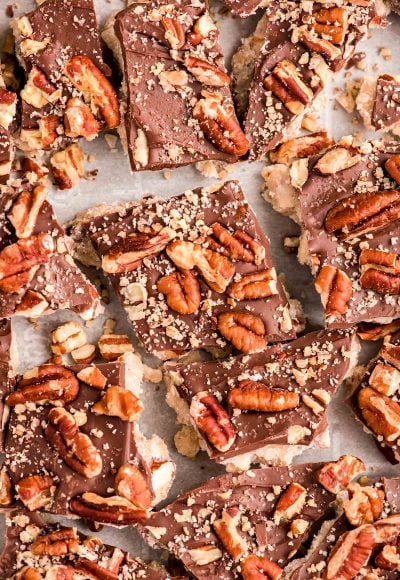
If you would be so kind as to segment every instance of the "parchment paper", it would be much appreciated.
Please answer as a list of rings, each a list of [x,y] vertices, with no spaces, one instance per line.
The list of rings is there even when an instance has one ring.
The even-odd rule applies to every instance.
[[[214,180],[205,178],[193,167],[181,168],[170,173],[170,178],[166,179],[164,172],[150,172],[130,173],[128,160],[118,143],[116,151],[111,151],[103,137],[91,143],[83,143],[84,150],[95,157],[93,163],[88,166],[89,170],[98,169],[96,180],[84,180],[72,191],[62,192],[50,189],[50,198],[60,221],[64,222],[74,217],[76,213],[99,203],[108,203],[123,200],[140,199],[143,194],[152,193],[166,197],[181,193],[186,189],[213,184]],[[307,331],[322,326],[322,311],[309,269],[298,264],[296,256],[285,254],[282,244],[283,236],[299,234],[299,229],[292,221],[275,213],[260,195],[263,184],[261,172],[265,162],[248,163],[242,161],[234,167],[228,176],[240,180],[248,200],[253,207],[260,222],[270,237],[273,255],[278,272],[286,274],[286,286],[291,296],[302,302],[307,319]],[[139,424],[147,437],[155,433],[164,438],[177,465],[177,475],[168,499],[173,500],[178,494],[195,486],[215,475],[223,473],[224,469],[214,464],[202,452],[195,461],[184,458],[175,451],[173,437],[178,428],[174,412],[165,404],[165,386],[144,383],[142,399],[146,408]],[[390,475],[400,475],[400,467],[390,466],[375,446],[373,441],[354,420],[347,406],[343,404],[346,389],[342,388],[330,406],[331,448],[322,450],[311,450],[298,457],[296,463],[335,459],[344,453],[353,453],[362,458],[375,472]],[[62,321],[79,318],[67,312],[43,318],[33,324],[27,320],[15,319],[13,326],[20,358],[17,370],[21,372],[46,361],[50,357],[49,342],[50,331]],[[385,30],[374,30],[371,38],[359,45],[358,51],[368,53],[368,72],[351,69],[353,78],[378,72],[400,73],[398,62],[400,19],[390,16],[391,26]],[[361,123],[357,123],[334,102],[335,87],[341,87],[349,71],[345,71],[327,92],[319,123],[336,138],[363,130]],[[251,33],[255,26],[258,16],[243,20],[221,15],[219,2],[210,0],[219,29],[228,67],[233,52],[239,46],[241,38]],[[130,551],[133,556],[152,557],[158,554],[148,548],[133,528],[118,529],[105,527],[98,534],[103,540]],[[121,308],[113,299],[104,316],[86,326],[87,338],[95,343],[100,336],[105,317],[117,318],[117,331],[126,333],[136,342]],[[125,7],[123,0],[94,0],[101,24],[112,13]],[[0,0],[0,36],[4,35],[10,23],[4,11],[11,0]],[[13,5],[16,16],[34,8],[34,0],[19,0]],[[368,359],[378,348],[369,344],[363,347],[360,363]],[[390,47],[393,53],[392,61],[384,61],[379,54],[382,47]],[[144,356],[146,363],[156,366],[158,361]],[[0,538],[4,541],[4,523],[1,517]],[[364,133],[368,137],[378,135]],[[87,533],[88,529],[77,525]]]

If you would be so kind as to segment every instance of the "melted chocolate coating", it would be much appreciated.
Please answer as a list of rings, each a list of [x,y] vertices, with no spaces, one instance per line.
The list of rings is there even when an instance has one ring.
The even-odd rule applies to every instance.
[[[400,121],[400,84],[395,78],[385,75],[378,78],[377,82],[375,99],[371,121],[373,126],[378,130],[386,129],[389,128]]]

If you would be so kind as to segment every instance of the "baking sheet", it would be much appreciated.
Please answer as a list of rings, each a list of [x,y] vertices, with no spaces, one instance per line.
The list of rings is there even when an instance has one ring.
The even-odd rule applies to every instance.
[[[60,222],[67,222],[79,212],[99,203],[110,203],[122,200],[140,199],[143,194],[151,193],[166,197],[181,193],[186,189],[213,184],[217,180],[204,178],[194,167],[181,168],[171,172],[143,172],[134,174],[130,172],[128,161],[119,144],[113,152],[102,137],[93,142],[83,144],[84,151],[94,158],[88,166],[89,171],[99,170],[95,180],[84,180],[72,191],[62,192],[50,189],[50,197]],[[252,163],[242,162],[235,165],[228,177],[239,180],[261,224],[271,239],[271,246],[277,270],[286,275],[286,286],[291,296],[302,302],[307,319],[307,331],[322,326],[322,310],[308,268],[299,265],[295,255],[287,255],[282,247],[283,236],[299,234],[298,227],[290,220],[279,215],[264,201],[260,194],[263,184],[261,172],[265,162]],[[385,30],[374,30],[371,38],[359,45],[358,51],[367,53],[368,69],[365,73],[358,70],[345,71],[326,92],[320,117],[320,125],[328,130],[335,138],[362,131],[362,126],[335,103],[335,89],[342,86],[350,73],[355,80],[364,74],[385,73],[400,73],[396,64],[399,45],[400,18],[390,17],[391,26]],[[165,386],[144,383],[142,397],[145,407],[140,423],[141,428],[148,437],[155,433],[164,438],[177,465],[177,475],[168,499],[172,500],[179,494],[225,471],[207,459],[205,453],[199,454],[196,460],[189,460],[176,453],[173,441],[174,434],[178,428],[174,412],[165,404]],[[344,393],[343,387],[330,406],[331,445],[329,449],[308,451],[296,459],[296,463],[335,459],[344,453],[353,453],[362,458],[370,468],[387,475],[400,475],[400,466],[390,466],[377,449],[373,441],[354,420],[349,410],[343,403]],[[18,372],[22,372],[47,360],[50,356],[49,343],[50,331],[61,322],[79,318],[67,312],[62,312],[41,319],[33,324],[27,320],[17,319],[12,324],[19,354]],[[258,16],[243,20],[221,15],[221,3],[210,1],[219,28],[228,66],[232,54],[242,39],[254,29]],[[98,534],[103,540],[130,551],[132,555],[147,558],[156,556],[156,552],[149,549],[133,528],[119,529],[105,527]],[[122,310],[113,299],[103,315],[85,327],[89,342],[96,342],[101,334],[104,320],[109,317],[117,318],[117,332],[125,332],[136,342]],[[16,16],[35,8],[34,0],[19,0],[13,4],[7,0],[0,0],[0,36],[4,35],[11,21],[5,14],[6,5],[12,4]],[[123,0],[94,0],[101,23],[112,13],[125,7]],[[367,360],[378,348],[370,344],[364,346],[360,362]],[[390,47],[394,56],[390,62],[380,57],[380,49]],[[153,366],[157,366],[157,360],[145,356],[144,361]],[[0,524],[1,544],[4,538],[4,523],[2,518]],[[80,526],[87,534],[89,529]],[[364,133],[368,137],[375,135]]]

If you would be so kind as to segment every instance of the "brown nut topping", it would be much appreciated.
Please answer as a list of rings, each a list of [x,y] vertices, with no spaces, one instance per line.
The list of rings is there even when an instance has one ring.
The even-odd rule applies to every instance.
[[[268,412],[279,412],[296,408],[300,402],[299,394],[292,392],[269,388],[261,382],[250,380],[242,380],[237,387],[232,388],[228,396],[228,401],[231,406],[242,410]]]
[[[331,62],[341,57],[342,54],[340,49],[331,42],[325,39],[318,36],[314,33],[307,30],[304,30],[301,34],[300,39],[302,43],[306,45],[307,48],[322,55],[326,59]]]
[[[42,233],[33,235],[26,239],[21,239],[0,251],[0,289],[6,293],[16,292],[22,288],[30,278],[30,274],[35,267],[48,262],[54,251],[54,242],[52,236],[46,233]]]
[[[326,265],[321,268],[315,281],[315,287],[317,291],[321,296],[321,300],[325,310],[326,316],[338,316],[346,314],[353,291],[352,282],[345,272],[331,265]]]
[[[98,341],[98,345],[101,356],[107,361],[114,361],[126,353],[133,352],[133,346],[127,335],[110,334],[110,335],[103,334]]]
[[[293,519],[296,516],[302,511],[307,495],[307,490],[300,484],[292,482],[279,498],[274,514],[274,521],[277,526],[282,519],[289,520]]]
[[[42,294],[38,292],[31,290],[27,290],[20,301],[15,310],[15,314],[25,316],[29,316],[36,317],[41,315],[45,313],[49,306],[49,304]]]
[[[400,405],[386,396],[377,392],[369,387],[365,387],[360,390],[358,394],[358,404],[362,415],[367,425],[375,435],[380,436],[387,442],[393,442],[400,437]]]
[[[400,155],[394,155],[385,162],[385,168],[388,173],[393,180],[398,184],[400,184]]]
[[[104,389],[107,383],[107,377],[102,373],[98,367],[93,365],[83,369],[77,373],[77,377],[79,380],[92,387],[100,390]]]
[[[92,411],[97,414],[118,417],[124,421],[134,422],[138,419],[143,410],[143,406],[139,398],[135,396],[132,392],[124,388],[117,386],[110,386],[105,392],[101,400],[94,404],[92,408]]]
[[[265,88],[273,93],[285,106],[293,115],[297,115],[303,112],[306,105],[310,103],[314,96],[312,89],[307,85],[293,62],[284,58],[274,68],[271,74],[264,79],[264,84]]]
[[[84,175],[85,172],[84,167],[84,152],[78,144],[75,143],[68,146],[63,151],[58,151],[52,155],[50,162],[54,179],[58,188],[62,190],[70,189],[76,186]]]
[[[348,14],[346,8],[342,6],[332,6],[334,7],[323,8],[317,11],[312,14],[313,23],[312,26],[316,33],[322,37],[327,39],[336,45],[340,45],[344,43],[347,30],[348,30]]]
[[[375,564],[381,569],[395,572],[400,570],[400,555],[398,547],[395,545],[385,545],[382,549],[378,554],[375,559]]]
[[[90,364],[96,358],[97,350],[96,345],[90,344],[85,344],[71,351],[71,355],[73,360],[76,364]]]
[[[212,33],[217,31],[217,28],[214,22],[208,13],[204,13],[195,22],[193,26],[193,30],[187,36],[187,42],[192,45],[196,46],[209,37]]]
[[[351,580],[357,576],[360,571],[367,563],[371,555],[375,540],[376,533],[373,526],[367,524],[344,534],[339,540],[330,555],[327,564],[324,577],[328,580],[336,580],[339,578],[342,580]]]
[[[313,170],[323,175],[333,175],[341,171],[347,170],[360,162],[361,158],[357,150],[350,149],[346,147],[339,146],[335,146],[324,154],[318,161],[314,167]]]
[[[75,376],[71,371],[60,365],[47,364],[36,368],[29,372],[20,382],[17,390],[9,394],[6,400],[7,405],[12,406],[29,402],[37,402],[54,404],[56,405],[61,403],[65,404],[75,400],[79,392],[79,383]]]
[[[34,475],[21,479],[16,485],[16,491],[21,501],[29,511],[33,511],[47,507],[52,503],[56,489],[55,483],[52,477],[45,475]]]
[[[80,496],[76,497],[71,500],[70,505],[71,512],[83,518],[93,520],[100,523],[126,525],[136,522],[145,520],[147,516],[146,510],[136,508],[131,502],[124,498],[119,496],[114,496],[105,498],[91,492],[87,492]]]
[[[15,580],[43,580],[43,576],[42,575],[39,571],[34,568],[30,566],[24,566],[20,571],[16,573],[15,578]],[[67,577],[66,580],[70,580]]]
[[[231,155],[240,157],[246,154],[249,149],[249,143],[245,135],[242,130],[236,117],[234,108],[232,103],[223,103],[223,95],[202,91],[203,97],[196,104],[193,110],[193,116],[198,122],[201,129],[208,138],[219,150]]]
[[[200,287],[196,277],[190,270],[183,270],[180,272],[174,272],[160,279],[157,283],[157,287],[159,291],[166,296],[166,302],[171,309],[183,315],[188,315],[197,312],[199,308],[201,300]]]
[[[241,569],[243,580],[278,580],[282,578],[283,570],[279,565],[264,557],[253,555],[248,555],[243,561],[241,565]]]
[[[359,459],[351,455],[343,455],[335,462],[331,462],[322,467],[318,473],[318,481],[325,489],[334,494],[337,494],[346,489],[350,482],[356,477],[362,474],[366,469],[365,464]]]
[[[289,165],[297,159],[308,158],[331,146],[334,142],[325,131],[321,131],[312,134],[296,138],[290,139],[281,144],[279,147],[269,154],[271,162],[276,163]]]
[[[265,270],[245,275],[241,279],[241,280],[232,284],[228,291],[228,295],[235,300],[241,301],[244,300],[252,300],[269,297],[278,294],[277,283],[277,278],[275,268]]]
[[[214,520],[213,527],[216,533],[223,545],[234,561],[238,560],[248,551],[248,545],[244,538],[240,535],[239,530],[241,515],[239,507],[233,506],[222,510],[221,518]]]
[[[30,551],[37,556],[62,556],[70,554],[74,554],[78,552],[80,543],[76,529],[72,528],[62,528],[62,529],[40,536],[37,540],[30,545]]]
[[[400,274],[394,275],[374,268],[370,268],[361,274],[360,281],[361,287],[365,289],[370,290],[382,295],[396,295],[400,294]]]
[[[86,344],[86,336],[82,327],[78,322],[70,321],[59,326],[51,332],[51,336],[52,342],[51,349],[54,354],[63,355],[61,354],[69,353],[73,350]]]
[[[389,544],[397,541],[398,537],[400,533],[400,514],[396,514],[383,519],[375,523],[376,535],[376,544]]]
[[[101,474],[103,465],[101,454],[88,435],[80,432],[79,427],[75,420],[74,416],[63,408],[56,407],[50,410],[48,417],[49,423],[45,430],[46,437],[66,464],[72,469],[78,473],[89,479],[97,476]]]
[[[67,63],[64,71],[69,80],[77,89],[83,93],[88,102],[90,102],[91,109],[99,113],[107,128],[111,129],[117,127],[120,122],[119,105],[118,98],[111,84],[89,57],[82,55],[74,55]]]
[[[218,317],[218,330],[225,338],[231,342],[236,349],[246,353],[256,352],[265,348],[267,344],[265,337],[265,327],[264,323],[260,317],[244,311],[222,312]]]
[[[400,371],[391,365],[379,362],[375,366],[369,378],[368,385],[376,391],[390,397],[394,395],[399,390],[400,384]]]
[[[223,246],[223,253],[232,259],[249,263],[253,262],[257,265],[259,265],[264,261],[265,255],[265,249],[263,245],[244,231],[242,230],[236,230],[233,235],[223,226],[220,223],[216,222],[211,227],[213,234],[217,239],[219,243]]]
[[[165,38],[173,50],[179,49],[183,47],[185,43],[185,33],[182,25],[179,20],[172,18],[166,17],[162,17],[161,22],[165,30]]]
[[[364,324],[360,325],[359,330],[357,334],[363,340],[370,341],[374,341],[379,340],[387,336],[396,332],[400,329],[400,318],[387,324]]]
[[[6,469],[3,467],[0,472],[0,506],[3,507],[11,505],[13,501],[12,486],[11,480]]]
[[[231,448],[236,438],[236,434],[228,413],[221,405],[213,394],[207,391],[203,391],[195,395],[192,400],[190,407],[190,414],[199,430],[203,433],[210,443],[220,452],[226,452]]]
[[[85,558],[80,558],[74,563],[74,567],[78,572],[83,573],[85,577],[96,580],[118,580],[120,577],[120,569],[125,557],[124,553],[118,549],[115,549],[112,557],[108,560],[102,560],[102,564],[104,561],[104,566],[92,560]]]
[[[361,486],[357,483],[352,483],[347,487],[351,498],[343,503],[343,508],[346,516],[351,525],[355,526],[355,527],[366,524],[371,524],[379,518],[382,512],[384,503],[385,495],[383,491],[370,486]]]
[[[338,203],[327,213],[325,220],[325,227],[328,233],[333,234],[341,238],[350,239],[370,232],[377,231],[389,225],[394,221],[398,220],[400,216],[400,191],[390,190],[384,190],[376,193],[372,192],[351,195]]]
[[[29,238],[32,236],[40,210],[46,198],[46,188],[43,186],[37,186],[31,191],[24,191],[21,193],[13,204],[7,216],[14,228],[18,238]]]
[[[139,468],[138,468],[128,463],[121,466],[118,471],[115,480],[115,488],[118,495],[128,500],[138,508],[145,510],[149,509],[152,503],[152,494],[149,488],[145,477]]]
[[[197,80],[203,84],[214,87],[220,87],[229,86],[230,82],[230,76],[216,65],[207,61],[194,56],[188,55],[185,60],[185,65],[188,70]]]
[[[95,117],[88,106],[80,98],[70,98],[67,103],[64,114],[64,120],[65,134],[69,137],[75,138],[82,137],[89,141],[90,141],[97,137],[100,131],[100,124]]]
[[[175,231],[169,227],[165,227],[153,235],[142,233],[137,233],[131,234],[119,242],[114,244],[108,253],[103,256],[102,261],[102,269],[107,273],[119,273],[132,271],[137,268],[141,259],[160,253],[175,236]]]

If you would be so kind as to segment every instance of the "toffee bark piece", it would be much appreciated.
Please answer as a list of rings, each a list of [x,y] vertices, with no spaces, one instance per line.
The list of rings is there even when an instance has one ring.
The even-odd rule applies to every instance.
[[[234,162],[248,151],[248,142],[236,118],[230,88],[230,79],[225,68],[222,51],[218,39],[218,31],[208,11],[206,2],[201,1],[194,3],[190,0],[174,3],[163,0],[156,0],[149,3],[135,2],[111,19],[103,34],[105,40],[114,52],[123,74],[121,116],[126,124],[121,133],[128,149],[131,166],[134,171],[149,169],[172,168],[206,160],[218,160]]]
[[[340,331],[319,331],[307,335],[288,344],[273,346],[259,353],[228,359],[222,362],[205,362],[186,364],[165,364],[168,388],[167,403],[176,410],[180,422],[193,425],[207,451],[212,459],[227,466],[228,470],[246,470],[254,463],[288,464],[297,455],[309,447],[329,447],[329,435],[326,413],[330,400],[345,377],[350,374],[355,364],[359,347],[354,335]]]
[[[341,70],[352,55],[359,41],[366,35],[369,25],[376,15],[374,3],[345,1],[326,6],[318,2],[294,2],[287,0],[279,3],[279,9],[272,3],[271,9],[266,12],[253,35],[245,41],[233,59],[233,77],[240,111],[245,110],[244,119],[245,132],[250,144],[250,161],[264,157],[267,152],[273,149],[299,125],[302,117],[310,108],[332,74]]]
[[[59,148],[69,142],[81,137],[91,140],[95,138],[102,129],[112,129],[119,125],[119,103],[115,92],[107,78],[110,74],[110,68],[104,63],[93,0],[46,0],[33,11],[17,19],[13,26],[16,43],[16,53],[26,74],[26,82],[21,92],[21,128],[18,140],[18,147],[29,152]]]
[[[78,268],[71,255],[71,240],[66,237],[64,230],[57,220],[52,207],[46,199],[46,187],[42,185],[33,186],[26,181],[17,188],[3,186],[0,198],[0,317],[9,317],[17,315],[36,317],[62,309],[70,309],[86,320],[94,319],[102,310],[99,296],[95,288]]]
[[[117,209],[102,207],[90,211],[87,215],[79,216],[71,234],[78,241],[77,256],[85,262],[100,265],[109,278],[127,313],[136,333],[146,349],[163,359],[172,358],[194,349],[206,349],[216,354],[227,352],[234,347],[241,352],[252,352],[263,349],[268,343],[294,338],[299,328],[298,319],[301,315],[296,302],[289,300],[277,275],[271,257],[269,242],[247,202],[238,182],[230,181],[221,186],[187,191],[182,195],[165,200],[149,198],[139,204],[123,206]],[[97,252],[93,258],[93,247],[87,247],[89,238]]]
[[[15,152],[15,147],[11,132],[12,132],[12,127],[15,120],[17,100],[17,95],[7,89],[0,71],[0,183],[3,184],[7,182],[10,174]]]
[[[138,579],[149,580],[168,580],[174,578],[162,565],[156,562],[146,563],[139,559],[134,558],[128,553],[116,547],[105,544],[97,537],[84,535],[75,528],[48,523],[38,514],[14,510],[7,516],[6,544],[0,558],[0,573],[2,579],[25,578],[35,580],[48,578],[98,578],[134,580]]]
[[[166,497],[174,476],[174,466],[163,441],[157,435],[148,440],[142,435],[136,421],[143,409],[139,396],[141,373],[139,358],[130,353],[121,361],[95,365],[108,381],[103,389],[92,387],[80,379],[80,372],[89,365],[66,367],[52,364],[44,365],[26,373],[6,400],[11,409],[7,430],[4,467],[12,484],[11,504],[25,507],[31,511],[41,510],[51,513],[119,526],[135,523],[146,518],[151,507]]]
[[[275,467],[256,469],[237,475],[226,474],[212,479],[201,486],[179,497],[176,501],[150,516],[142,530],[150,544],[166,548],[182,561],[188,572],[198,578],[208,577],[225,579],[241,578],[244,570],[254,567],[275,572],[274,578],[279,578],[279,569],[283,568],[309,538],[315,526],[323,521],[336,496],[325,489],[318,481],[318,474],[323,464],[314,463],[284,467]]]
[[[396,142],[371,141],[359,145],[351,138],[346,138],[326,150],[327,141],[321,138],[321,134],[314,134],[306,144],[303,138],[290,140],[279,147],[272,155],[275,164],[264,169],[263,174],[266,183],[265,196],[277,210],[294,218],[303,227],[298,256],[300,263],[308,264],[316,277],[315,284],[325,311],[326,325],[330,327],[349,327],[362,323],[388,324],[400,317],[400,280],[398,262],[400,251],[400,148]]]
[[[395,464],[400,463],[400,333],[397,333],[385,341],[378,354],[368,365],[365,373],[351,397],[351,404],[356,417],[373,437],[378,447],[389,461]]]
[[[400,135],[400,82],[398,78],[385,74],[375,77],[368,77],[364,78],[360,86],[356,101],[357,109],[363,120],[365,127],[369,129],[374,129],[378,131],[390,132],[395,135]]]

